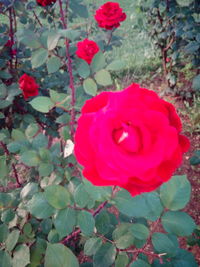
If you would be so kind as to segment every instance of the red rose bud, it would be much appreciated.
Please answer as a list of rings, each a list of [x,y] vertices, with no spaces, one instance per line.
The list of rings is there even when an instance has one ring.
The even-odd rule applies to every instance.
[[[78,121],[78,125],[75,137],[75,145],[74,152],[79,163],[84,167],[83,174],[90,182],[97,186],[119,186],[129,191],[133,196],[145,192],[149,192],[156,189],[163,183],[169,180],[176,169],[181,164],[183,153],[189,149],[189,140],[181,134],[182,125],[179,117],[173,105],[159,98],[155,92],[141,87],[137,84],[133,84],[124,90],[119,92],[103,92],[86,102],[82,109],[82,113]]]
[[[8,40],[5,45],[5,47],[10,47],[11,48],[14,44],[15,43],[10,40]]]
[[[36,83],[34,78],[26,74],[23,74],[20,78],[18,84],[19,82],[19,86],[22,91],[23,91],[23,95],[25,99],[29,99],[28,98],[33,96],[37,96],[39,92],[38,91],[39,85]]]
[[[171,58],[169,57],[167,57],[166,60],[167,63],[171,61]]]
[[[108,2],[104,4],[96,11],[94,17],[97,22],[99,27],[107,29],[107,30],[111,30],[120,26],[120,22],[124,21],[126,18],[126,14],[122,11],[124,10],[120,7],[119,3],[112,2]]]
[[[40,5],[44,7],[52,4],[56,2],[56,0],[36,0],[36,2]]]
[[[84,60],[89,64],[91,63],[93,58],[96,53],[98,53],[99,49],[98,45],[93,41],[92,40],[84,39],[84,40],[77,43],[77,48],[76,55],[80,58]]]
[[[11,55],[16,55],[17,54],[17,50],[16,49],[12,49],[11,51]]]

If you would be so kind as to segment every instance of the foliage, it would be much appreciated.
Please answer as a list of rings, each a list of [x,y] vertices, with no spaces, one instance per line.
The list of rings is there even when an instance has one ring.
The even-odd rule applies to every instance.
[[[98,5],[81,0],[65,1],[57,0],[53,6],[39,7],[35,1],[17,1],[0,0],[0,11],[9,19],[0,25],[0,137],[0,246],[1,266],[8,267],[43,266],[47,267],[106,266],[161,266],[163,262],[167,267],[170,261],[171,266],[197,266],[192,254],[180,248],[178,241],[178,236],[190,236],[195,228],[195,223],[191,217],[182,210],[189,201],[191,188],[185,176],[176,176],[162,186],[158,192],[147,193],[132,198],[127,191],[117,188],[93,186],[81,176],[81,171],[72,153],[75,125],[83,103],[98,92],[104,90],[113,83],[112,74],[124,68],[124,61],[118,58],[113,60],[106,54],[121,42],[118,29],[112,33],[99,29],[89,14],[93,13]],[[93,59],[90,65],[75,56],[77,42],[91,35],[102,50]],[[19,87],[18,80],[25,73],[33,77],[39,86],[39,96],[25,100]],[[153,251],[148,251],[151,244]],[[6,45],[10,39],[11,45]]]
[[[158,48],[162,59],[163,71],[169,87],[173,88],[175,92],[179,89],[176,87],[181,67],[183,68],[187,63],[191,63],[191,68],[193,75],[192,89],[198,91],[200,88],[199,83],[200,45],[199,32],[200,28],[199,11],[199,5],[197,0],[188,0],[184,1],[176,0],[169,1],[165,0],[160,1],[156,0],[152,0],[144,2],[148,3],[145,6],[141,0],[140,7],[147,16],[150,25],[149,30],[152,38],[155,44]]]

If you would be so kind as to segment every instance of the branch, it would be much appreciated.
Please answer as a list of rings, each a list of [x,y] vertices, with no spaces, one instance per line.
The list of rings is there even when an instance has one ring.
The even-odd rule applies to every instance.
[[[21,183],[20,183],[18,174],[16,169],[16,165],[13,163],[12,162],[12,167],[14,174],[17,184],[17,187],[21,187]],[[8,157],[10,154],[10,153],[8,149],[7,148],[6,144],[5,144],[2,142],[0,142],[0,144],[4,150],[5,153]]]
[[[34,10],[33,13],[33,14],[36,20],[41,27],[43,27],[43,26],[36,13],[35,12]]]
[[[74,79],[72,69],[72,62],[69,51],[70,47],[69,41],[68,41],[66,37],[65,42],[66,50],[67,66],[69,74],[70,79],[70,83],[69,86],[71,90],[71,117],[70,128],[72,141],[74,139],[75,129],[75,106],[76,98],[75,94],[76,94],[74,83]],[[58,0],[59,4],[61,17],[61,21],[63,26],[63,29],[67,29],[67,24],[65,20],[65,17],[62,5],[62,0]],[[69,2],[69,0],[67,0],[66,3],[66,10],[68,10]]]

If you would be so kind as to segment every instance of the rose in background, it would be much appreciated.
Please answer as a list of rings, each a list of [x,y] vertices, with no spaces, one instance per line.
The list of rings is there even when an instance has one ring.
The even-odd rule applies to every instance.
[[[124,21],[126,19],[126,15],[123,11],[123,10],[118,3],[112,2],[108,2],[104,4],[103,4],[96,12],[94,17],[97,22],[99,27],[104,28],[108,30],[111,30],[120,26],[120,22]]]
[[[84,60],[89,64],[91,63],[93,58],[95,54],[99,52],[99,48],[97,44],[93,41],[88,39],[84,39],[84,40],[77,43],[77,46],[76,55],[80,58]]]
[[[19,86],[22,91],[23,91],[23,95],[25,99],[29,99],[28,98],[33,96],[37,96],[39,92],[38,91],[39,85],[36,83],[34,78],[26,74],[23,74],[20,78],[18,84],[19,82]]]
[[[44,7],[52,4],[56,2],[56,0],[36,0],[38,4]]]
[[[109,185],[116,185],[127,189],[133,196],[144,192],[148,192],[154,190],[164,182],[168,181],[177,167],[181,164],[183,153],[189,149],[189,140],[184,136],[180,134],[182,125],[173,105],[159,98],[155,92],[144,88],[140,88],[138,84],[133,84],[124,90],[119,92],[104,92],[86,102],[82,109],[82,114],[78,121],[78,126],[75,138],[75,155],[79,163],[84,166],[83,175],[95,185],[104,186]]]

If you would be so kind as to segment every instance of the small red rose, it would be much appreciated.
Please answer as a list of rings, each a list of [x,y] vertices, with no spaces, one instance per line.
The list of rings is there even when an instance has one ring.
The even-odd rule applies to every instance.
[[[5,45],[5,47],[10,47],[11,48],[14,44],[14,42],[10,40],[8,40]]]
[[[20,78],[18,84],[19,82],[19,86],[22,91],[23,91],[23,95],[25,99],[29,99],[28,98],[33,96],[37,96],[39,92],[38,91],[39,85],[36,83],[34,78],[26,74],[23,74]]]
[[[166,61],[168,64],[171,60],[171,58],[169,57],[168,58],[167,56]]]
[[[111,30],[120,26],[120,22],[124,21],[126,18],[126,13],[124,13],[122,8],[120,7],[119,3],[112,2],[108,2],[104,4],[96,11],[94,17],[97,22],[99,27],[104,28],[108,30]]]
[[[189,149],[189,140],[181,134],[181,121],[175,110],[173,105],[159,98],[155,92],[141,87],[137,84],[133,84],[124,90],[119,92],[103,92],[86,102],[82,109],[82,113],[78,121],[78,125],[75,137],[75,145],[74,152],[79,163],[84,167],[83,174],[89,181],[98,186],[119,186],[128,190],[133,196],[145,192],[149,192],[154,190],[162,184],[170,179],[173,173],[181,163],[183,153]]]
[[[56,2],[56,0],[36,0],[36,2],[40,5],[44,7],[52,4]]]
[[[77,43],[77,46],[76,55],[80,58],[84,60],[89,64],[91,63],[93,58],[95,54],[99,52],[99,48],[97,44],[93,41],[88,39],[84,39],[84,40]]]

